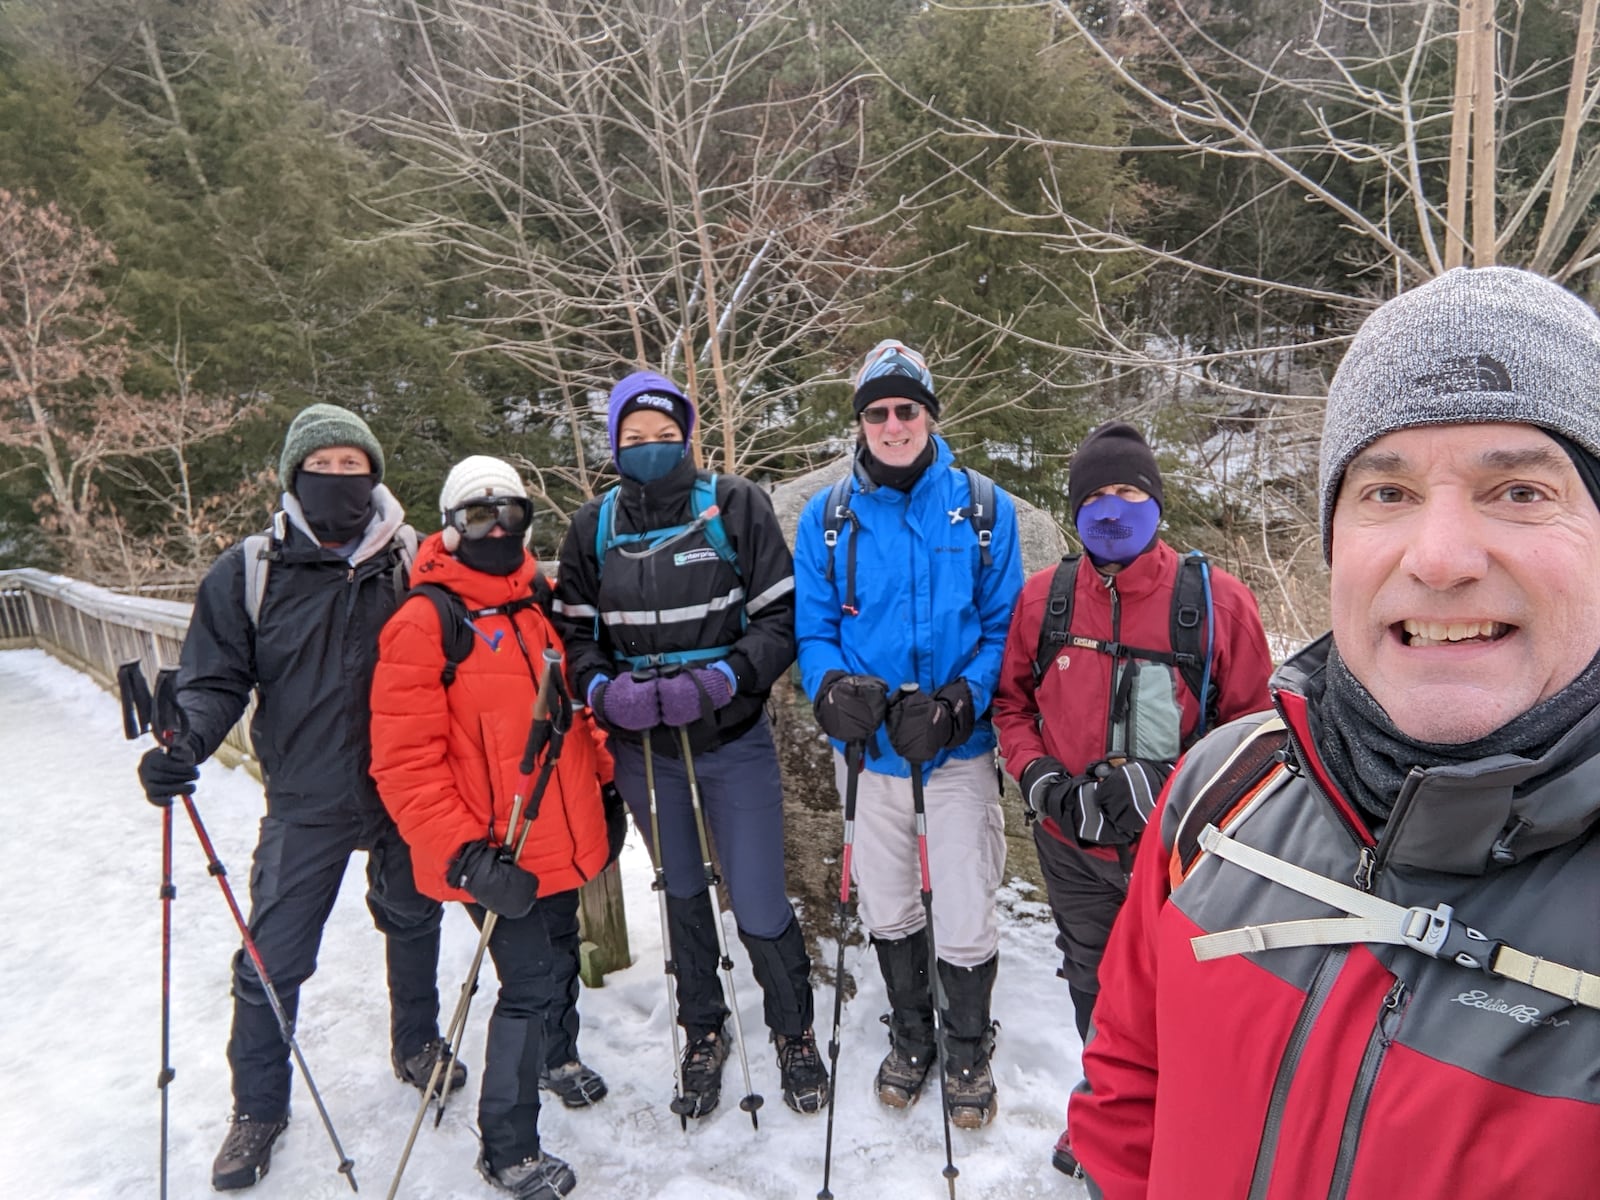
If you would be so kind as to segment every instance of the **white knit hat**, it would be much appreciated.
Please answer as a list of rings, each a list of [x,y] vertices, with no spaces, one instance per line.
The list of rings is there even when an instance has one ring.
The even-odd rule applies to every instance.
[[[448,474],[442,489],[439,502],[441,522],[445,527],[446,548],[453,551],[460,539],[448,525],[448,518],[451,511],[472,500],[501,497],[527,498],[527,491],[516,470],[503,460],[491,456],[473,455],[456,464]]]

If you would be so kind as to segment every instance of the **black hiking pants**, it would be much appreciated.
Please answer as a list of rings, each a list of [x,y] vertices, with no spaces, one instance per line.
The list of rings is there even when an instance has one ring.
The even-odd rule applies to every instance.
[[[322,933],[337,896],[352,851],[367,850],[367,904],[377,929],[385,935],[391,1018],[391,1051],[406,1057],[414,1053],[438,1034],[437,970],[442,906],[416,890],[409,850],[388,814],[375,814],[366,820],[336,825],[298,825],[270,815],[262,819],[250,877],[249,930],[291,1024],[296,1018],[300,987],[315,971]],[[235,1112],[266,1121],[283,1116],[289,1108],[291,1068],[289,1051],[252,961],[241,946],[233,963],[234,1015],[227,1053],[232,1073]]]
[[[1099,991],[1098,971],[1113,923],[1127,895],[1127,880],[1121,864],[1091,855],[1076,845],[1064,843],[1035,823],[1033,833],[1051,910],[1058,930],[1057,945],[1064,957],[1058,973],[1069,985],[1080,1036],[1086,1036],[1090,1012]]]

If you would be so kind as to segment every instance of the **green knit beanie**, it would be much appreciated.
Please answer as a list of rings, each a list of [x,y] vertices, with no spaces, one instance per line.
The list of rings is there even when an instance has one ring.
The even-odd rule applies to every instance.
[[[381,482],[384,469],[384,458],[382,449],[366,423],[359,415],[334,404],[318,403],[307,407],[296,416],[289,427],[279,465],[279,478],[285,490],[293,491],[296,473],[306,458],[318,450],[335,446],[352,446],[364,450],[371,460],[375,482]]]

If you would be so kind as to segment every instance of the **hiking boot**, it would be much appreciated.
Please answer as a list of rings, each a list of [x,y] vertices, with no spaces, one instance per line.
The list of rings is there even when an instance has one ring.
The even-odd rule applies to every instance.
[[[995,1083],[989,1063],[986,1058],[974,1065],[950,1071],[945,1081],[946,1095],[952,1124],[961,1129],[979,1129],[991,1121],[997,1108]]]
[[[426,1087],[433,1069],[436,1055],[442,1053],[448,1058],[449,1052],[441,1038],[435,1037],[425,1042],[414,1054],[402,1057],[397,1050],[391,1052],[391,1060],[397,1078],[421,1091]],[[462,1063],[451,1061],[449,1069],[449,1091],[456,1092],[463,1088],[467,1079],[467,1071]]]
[[[902,1040],[896,1040],[891,1033],[891,1051],[881,1062],[875,1081],[875,1087],[879,1101],[890,1108],[905,1108],[915,1103],[925,1084],[935,1056],[933,1045],[914,1045]],[[881,1019],[887,1024],[891,1023],[890,1015],[885,1014]]]
[[[256,1119],[246,1114],[237,1114],[231,1118],[229,1130],[213,1164],[212,1187],[220,1191],[250,1188],[268,1173],[273,1144],[289,1123],[287,1116],[273,1120]]]
[[[697,1118],[705,1116],[715,1109],[720,1099],[721,1072],[728,1053],[727,1043],[719,1030],[691,1039],[685,1050],[682,1065],[682,1092],[670,1103],[671,1111],[680,1116]]]
[[[498,1169],[492,1168],[484,1155],[480,1154],[477,1164],[478,1171],[490,1185],[522,1200],[557,1200],[572,1191],[577,1182],[575,1172],[565,1161],[547,1153],[542,1153]]]
[[[598,1073],[578,1060],[574,1060],[552,1070],[547,1068],[540,1076],[539,1087],[558,1096],[564,1106],[570,1109],[579,1109],[591,1106],[607,1095],[608,1089],[606,1083]]]
[[[774,1036],[785,1104],[798,1113],[815,1113],[827,1104],[829,1096],[829,1079],[817,1048],[814,1032],[809,1028],[796,1037]]]
[[[1070,1177],[1078,1179],[1084,1178],[1084,1171],[1071,1151],[1068,1132],[1064,1130],[1055,1143],[1051,1161],[1055,1169]]]

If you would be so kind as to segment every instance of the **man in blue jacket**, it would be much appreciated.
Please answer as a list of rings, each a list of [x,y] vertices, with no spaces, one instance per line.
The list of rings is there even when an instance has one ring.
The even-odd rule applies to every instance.
[[[995,904],[1006,852],[989,706],[998,681],[1010,614],[1023,580],[1014,504],[983,477],[957,467],[947,444],[934,431],[940,408],[923,358],[895,340],[875,346],[855,379],[858,450],[849,483],[813,496],[798,523],[795,562],[799,663],[820,724],[834,742],[838,786],[845,788],[844,745],[862,742],[867,750],[859,786],[853,865],[861,918],[872,937],[890,1000],[890,1051],[879,1068],[875,1087],[881,1103],[905,1108],[920,1095],[937,1050],[911,782],[913,768],[924,778],[934,944],[945,1005],[946,1083],[952,1123],[967,1129],[983,1126],[995,1112],[990,1001],[997,970],[998,931]]]

